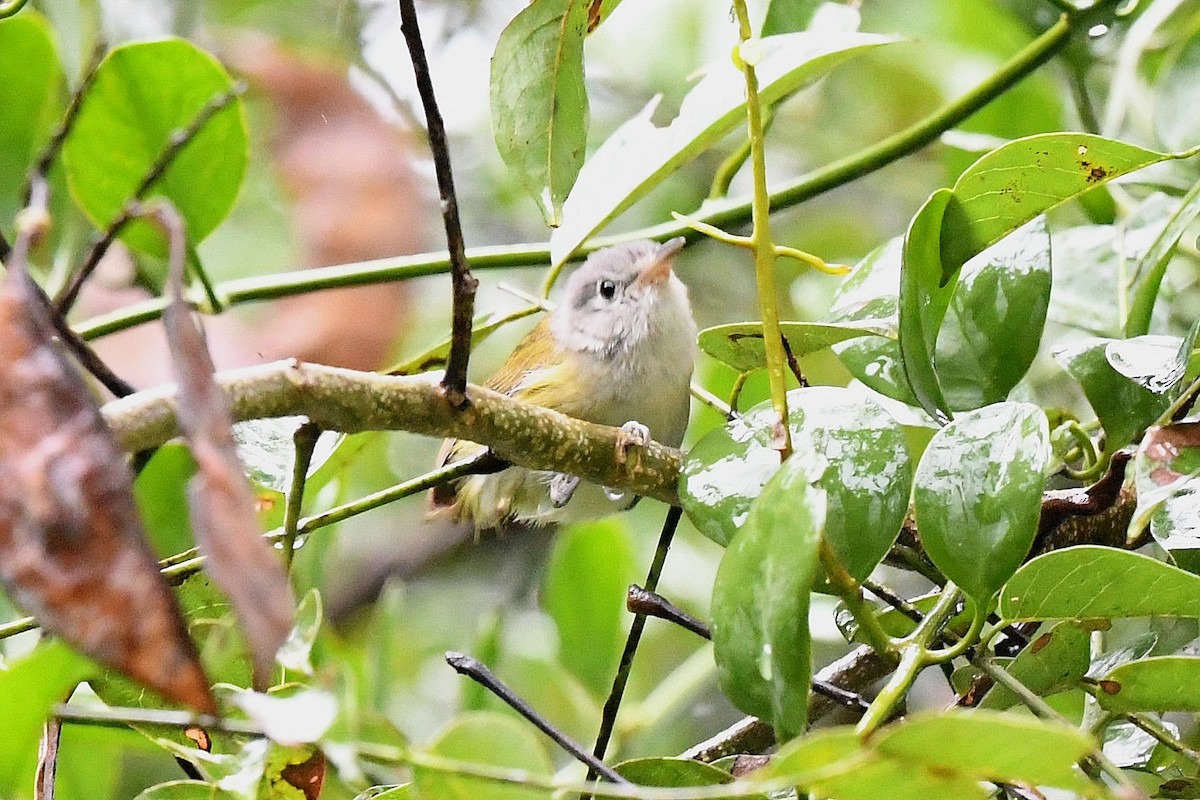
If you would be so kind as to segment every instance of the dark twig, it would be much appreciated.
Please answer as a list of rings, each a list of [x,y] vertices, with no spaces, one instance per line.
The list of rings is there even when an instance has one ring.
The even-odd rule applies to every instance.
[[[39,156],[33,170],[27,178],[22,194],[23,202],[28,203],[30,199],[34,182],[38,179],[45,179],[65,140],[73,128],[85,96],[94,82],[98,67],[107,52],[107,41],[101,36],[96,42],[88,61],[84,68],[80,84],[71,97],[69,105],[63,118]]]
[[[780,337],[782,343],[788,367],[798,382],[799,387],[806,388],[810,385],[804,375],[798,360],[785,336]]]
[[[1113,453],[1107,473],[1098,481],[1090,486],[1078,489],[1047,491],[1043,498],[1038,532],[1032,551],[1033,555],[1073,543],[1054,541],[1059,530],[1072,518],[1094,516],[1107,512],[1119,503],[1128,465],[1133,456],[1132,448]],[[1120,533],[1125,533],[1122,525]]]
[[[61,720],[52,717],[45,722],[39,748],[34,790],[34,800],[55,800],[55,786],[58,757],[61,741]]]
[[[712,639],[709,627],[700,620],[684,611],[657,593],[645,589],[635,584],[630,586],[627,592],[626,603],[627,610],[637,615],[662,619],[673,623],[706,639]]]
[[[467,366],[470,354],[475,292],[478,282],[471,273],[465,255],[465,248],[454,187],[448,146],[443,121],[437,104],[429,68],[422,41],[413,0],[399,0],[401,27],[410,55],[417,85],[425,113],[430,146],[437,177],[451,268],[453,295],[451,346],[442,385],[452,406],[459,407],[466,405]]]
[[[619,663],[610,693],[604,705],[599,729],[593,751],[596,760],[603,760],[612,734],[636,653],[647,619],[645,615],[637,614],[634,618]],[[672,541],[682,514],[682,509],[673,506],[668,510],[653,559],[644,582],[646,590],[652,592],[656,590]],[[590,770],[588,780],[594,779],[594,775]]]
[[[134,393],[135,389],[113,372],[85,342],[71,329],[63,317],[55,312],[49,299],[40,285],[31,280],[30,285],[32,291],[42,304],[61,342],[90,373],[116,397],[123,397]],[[34,176],[31,181],[26,209],[29,218],[38,220],[37,226],[43,229],[49,226],[49,187],[44,177]],[[29,243],[25,242],[22,252],[27,255]]]
[[[460,653],[446,652],[445,659],[457,672],[470,678],[486,688],[506,703],[574,757],[589,767],[589,771],[600,775],[613,783],[626,784],[630,782],[601,761],[590,754],[578,743],[559,730],[534,710],[478,660]]]
[[[87,254],[82,265],[55,299],[55,307],[58,313],[65,316],[76,300],[84,282],[88,279],[117,237],[141,213],[140,204],[154,184],[160,180],[182,150],[218,112],[227,107],[237,97],[245,91],[245,84],[239,81],[227,91],[217,94],[200,110],[187,127],[174,132],[168,144],[159,155],[119,214],[109,225]]]
[[[661,595],[634,585],[627,590],[626,609],[636,614],[663,619],[676,624],[706,639],[711,639],[711,632],[708,626],[698,619],[680,609]],[[850,710],[862,713],[870,706],[860,695],[820,679],[814,679],[812,685],[813,691]]]

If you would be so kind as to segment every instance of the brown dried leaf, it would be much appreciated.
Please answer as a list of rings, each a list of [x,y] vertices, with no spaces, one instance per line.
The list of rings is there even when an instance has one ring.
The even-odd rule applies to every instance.
[[[217,711],[208,682],[175,601],[161,577],[134,505],[131,473],[84,382],[52,343],[52,326],[26,272],[13,263],[0,284],[0,579],[13,600],[38,619],[41,625],[99,662],[113,667],[171,700],[209,714]]]
[[[221,589],[228,595],[246,635],[251,653],[255,687],[265,688],[276,653],[290,633],[295,613],[295,601],[287,575],[280,561],[262,535],[255,511],[257,502],[238,459],[228,399],[213,380],[214,366],[202,334],[181,296],[182,257],[173,257],[172,278],[174,297],[163,316],[177,381],[180,427],[199,468],[189,487],[190,518],[197,543],[207,559],[206,569]],[[171,237],[181,239],[182,230],[175,230]]]

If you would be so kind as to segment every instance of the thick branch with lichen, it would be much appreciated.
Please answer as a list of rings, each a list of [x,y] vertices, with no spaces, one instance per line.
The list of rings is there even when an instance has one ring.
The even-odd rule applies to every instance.
[[[653,442],[637,451],[622,464],[616,458],[619,430],[578,420],[541,407],[529,405],[482,387],[468,386],[469,409],[453,409],[443,389],[427,376],[396,377],[290,361],[230,371],[216,377],[229,396],[236,421],[303,414],[322,429],[343,431],[402,430],[431,436],[465,438],[490,447],[496,455],[518,466],[566,472],[605,486],[621,488],[671,504],[679,504],[676,487],[681,457],[679,451]],[[173,385],[110,402],[102,412],[125,449],[134,452],[158,446],[179,434]]]

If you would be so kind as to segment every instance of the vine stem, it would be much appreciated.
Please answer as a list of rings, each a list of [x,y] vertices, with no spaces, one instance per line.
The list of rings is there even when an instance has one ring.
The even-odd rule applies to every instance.
[[[770,194],[770,206],[778,209],[796,205],[865,176],[921,149],[1007,91],[1066,47],[1074,31],[1089,26],[1094,20],[1090,10],[1062,15],[1057,22],[977,85],[923,119],[869,147],[783,184]],[[447,252],[432,252],[403,257],[386,258],[250,278],[236,279],[218,284],[216,290],[225,307],[276,299],[328,289],[383,283],[445,273],[450,266]],[[551,263],[548,244],[522,244],[473,248],[465,252],[474,270],[537,266]],[[153,298],[83,322],[75,327],[82,337],[89,340],[150,322],[160,317],[166,300]],[[576,253],[581,258],[601,247],[647,238],[663,240],[681,235],[693,241],[701,235],[686,224],[675,220],[622,234],[588,240]],[[715,226],[730,226],[745,223],[752,214],[751,200],[733,199],[696,218]]]
[[[749,51],[753,37],[746,0],[734,0],[733,5],[739,26],[740,44],[735,54],[745,77],[747,101],[748,135],[754,186],[752,204],[753,229],[751,237],[754,246],[756,279],[763,330],[765,355],[772,405],[777,417],[776,424],[777,445],[784,459],[792,452],[786,393],[786,360],[779,327],[779,313],[775,271],[776,251],[772,238],[770,223],[771,202],[767,182],[765,159],[765,141],[762,109],[758,93],[758,82],[753,62],[744,58],[744,51]]]

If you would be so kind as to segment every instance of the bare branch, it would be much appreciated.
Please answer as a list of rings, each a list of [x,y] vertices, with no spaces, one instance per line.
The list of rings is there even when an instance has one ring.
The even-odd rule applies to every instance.
[[[542,407],[529,405],[483,387],[467,386],[471,407],[461,411],[452,408],[440,386],[425,376],[396,377],[289,361],[218,373],[219,386],[229,395],[235,420],[303,415],[324,429],[343,431],[402,430],[437,437],[465,438],[490,447],[497,456],[518,466],[566,472],[598,484],[620,488],[674,505],[679,502],[676,487],[681,456],[679,451],[653,442],[644,449],[637,463],[617,464],[618,429],[577,420]],[[179,433],[174,386],[167,386],[114,401],[104,407],[105,418],[126,450],[135,452],[163,444]]]
[[[429,68],[422,41],[413,0],[398,0],[402,22],[401,28],[412,60],[417,85],[425,113],[430,145],[436,171],[449,254],[453,287],[452,340],[447,366],[442,383],[452,406],[459,407],[467,402],[467,369],[470,353],[474,308],[474,297],[478,282],[471,273],[465,255],[465,248],[454,187],[449,153],[443,121],[437,104]]]

